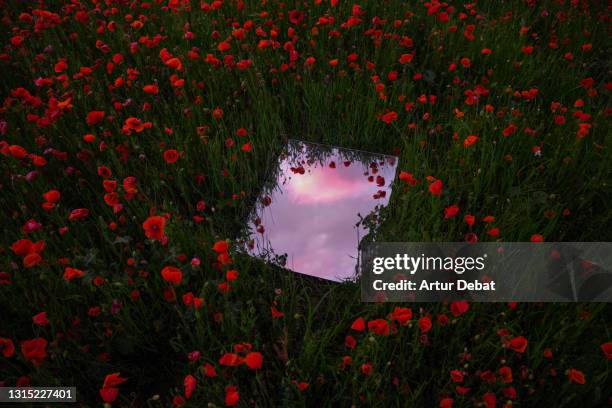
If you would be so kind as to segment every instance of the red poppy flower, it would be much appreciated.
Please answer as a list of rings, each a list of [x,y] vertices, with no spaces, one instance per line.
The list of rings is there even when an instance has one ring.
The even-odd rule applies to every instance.
[[[27,149],[26,151],[23,147],[16,145],[10,145],[8,149],[11,156],[18,159],[22,159],[26,157],[27,155]]]
[[[345,346],[350,349],[354,349],[356,347],[357,343],[357,342],[353,336],[347,335],[345,338]]]
[[[280,318],[284,316],[284,313],[278,310],[276,307],[272,306],[271,309],[271,313],[273,318]]]
[[[364,375],[369,376],[372,372],[372,365],[368,363],[364,363],[361,367],[361,371]]]
[[[302,11],[296,10],[292,10],[288,12],[289,20],[293,25],[296,25],[300,23],[303,19],[305,15],[306,14]]]
[[[29,254],[25,256],[23,260],[23,264],[25,268],[29,268],[33,267],[37,265],[42,261],[42,257],[37,253],[34,252]]]
[[[313,57],[307,57],[304,64],[306,68],[309,68],[313,66],[316,61],[317,60]]]
[[[578,370],[571,368],[567,371],[567,375],[570,381],[581,385],[585,384],[586,380],[585,379],[584,373]]]
[[[512,370],[509,366],[504,366],[499,369],[500,376],[502,377],[502,381],[506,383],[510,383],[513,381]]]
[[[59,201],[60,197],[61,196],[59,191],[55,190],[51,190],[43,194],[43,198],[47,201],[51,203],[55,203]]]
[[[103,120],[105,116],[105,112],[103,111],[92,111],[87,114],[86,123],[90,126],[95,125],[99,123]]]
[[[157,86],[158,85],[152,84],[148,85],[145,85],[142,90],[146,93],[155,95],[159,93],[159,90]]]
[[[261,353],[257,352],[251,352],[246,355],[244,359],[244,363],[251,369],[256,370],[261,368],[263,363],[263,357]]]
[[[229,269],[226,273],[226,277],[227,281],[236,281],[239,275],[238,271],[234,269],[230,270]]]
[[[439,314],[437,317],[437,323],[441,326],[446,326],[450,321],[450,320],[446,314]]]
[[[120,372],[116,372],[111,374],[106,375],[102,388],[109,388],[116,387],[121,384],[128,380],[125,378],[120,377]]]
[[[455,389],[458,394],[463,395],[467,394],[471,389],[470,387],[456,386]]]
[[[217,252],[218,253],[223,253],[228,251],[229,246],[227,242],[228,241],[217,241],[213,246],[213,251]]]
[[[369,321],[368,324],[368,330],[377,334],[384,336],[388,336],[390,331],[389,323],[386,320],[382,319],[374,319],[376,320]]]
[[[161,216],[149,216],[143,223],[143,227],[146,237],[153,240],[161,240],[164,236],[164,230],[166,223],[166,218]]]
[[[33,323],[39,326],[45,326],[49,323],[46,312],[43,311],[33,316],[32,319]]]
[[[172,399],[172,405],[175,407],[181,407],[185,405],[186,401],[184,397],[180,395],[175,395]]]
[[[432,327],[432,323],[430,318],[426,316],[419,318],[418,325],[421,331],[421,333],[427,333]]]
[[[450,206],[445,208],[444,211],[444,218],[447,219],[451,218],[455,216],[459,213],[460,210],[458,206],[456,205],[452,205]]]
[[[163,279],[171,284],[175,285],[179,285],[181,283],[182,279],[182,273],[180,269],[173,266],[167,266],[162,269],[161,274]]]
[[[195,377],[191,375],[186,375],[183,382],[184,386],[184,390],[185,398],[189,399],[193,393],[195,391],[197,382]]]
[[[469,305],[467,301],[456,301],[451,303],[450,309],[453,316],[457,317],[467,312],[469,308]]]
[[[459,383],[463,382],[464,378],[464,373],[459,370],[452,370],[450,373],[451,378],[453,382],[458,383]]]
[[[429,186],[429,192],[434,196],[438,196],[442,194],[443,184],[441,180],[434,180]]]
[[[166,150],[163,154],[163,158],[166,163],[170,164],[174,163],[178,160],[179,156],[179,154],[177,150],[173,149],[168,149],[170,150]]]
[[[413,54],[402,54],[399,60],[400,64],[404,65],[405,64],[409,63],[413,60],[414,56]]]
[[[473,145],[477,142],[479,138],[477,136],[473,135],[470,135],[466,137],[466,138],[463,142],[464,147],[467,148]]]
[[[239,400],[239,393],[236,387],[232,385],[230,385],[225,388],[225,405],[228,406],[234,406],[238,404]]]
[[[0,337],[0,352],[4,357],[9,358],[13,356],[15,351],[14,343],[11,339]]]
[[[69,215],[68,220],[71,221],[78,220],[86,218],[89,214],[89,210],[85,208],[79,208],[71,211]]]
[[[15,241],[11,246],[11,250],[18,256],[22,257],[26,255],[31,252],[31,249],[33,244],[31,240],[27,239],[22,239]]]
[[[12,37],[11,37],[10,41],[12,45],[16,47],[20,47],[22,44],[24,40],[24,37],[17,35]]]
[[[365,321],[362,317],[359,317],[352,323],[351,328],[352,329],[356,331],[364,331],[366,326]]]
[[[178,71],[180,71],[183,69],[183,65],[180,59],[178,58],[173,58],[170,58],[165,61],[164,62],[165,65]]]
[[[62,58],[56,63],[54,67],[54,71],[57,73],[60,73],[64,71],[68,68],[68,64],[67,64],[65,59]]]
[[[212,114],[215,119],[220,119],[222,118],[224,113],[222,109],[218,107],[214,109],[213,108]]]
[[[119,388],[103,388],[99,390],[99,394],[105,403],[110,404],[111,404],[115,401],[117,397],[119,392]]]
[[[496,406],[497,399],[495,394],[491,392],[488,392],[483,395],[483,401],[486,407],[487,408],[495,408]]]
[[[500,232],[499,228],[495,227],[496,228],[492,228],[486,231],[489,236],[495,237],[499,236]]]
[[[344,368],[352,364],[352,357],[348,356],[345,356],[342,358],[342,362],[341,367]]]
[[[208,363],[205,363],[203,367],[205,376],[210,378],[218,376],[217,375],[215,367]]]
[[[123,187],[127,195],[133,195],[137,193],[138,191],[137,186],[136,188],[137,183],[137,179],[133,176],[129,176],[123,179]]]
[[[503,136],[506,137],[510,136],[518,130],[518,127],[515,125],[511,123],[502,131]]]
[[[99,166],[97,170],[97,173],[100,177],[107,178],[111,177],[112,173],[110,169],[108,167],[104,166]]]
[[[530,239],[531,241],[532,242],[537,243],[542,242],[544,241],[544,237],[542,235],[538,234],[533,234]]]
[[[439,407],[442,408],[452,408],[454,401],[452,398],[446,397],[448,398],[442,398],[444,399],[440,400]]]
[[[46,357],[47,356],[46,349],[48,343],[46,339],[38,337],[33,339],[23,341],[21,344],[21,351],[25,359],[31,362],[36,366],[39,366]]]
[[[509,348],[519,353],[523,353],[526,349],[528,344],[528,342],[526,338],[522,336],[517,336],[510,340],[508,344]]]
[[[138,133],[142,132],[145,128],[150,127],[150,122],[144,123],[139,119],[135,117],[130,117],[125,120],[124,127],[124,129],[129,132],[133,130],[134,131]]]
[[[397,121],[398,117],[398,114],[395,112],[391,111],[386,113],[381,116],[381,119],[384,123],[389,124],[395,121]]]
[[[219,360],[219,364],[232,367],[237,366],[243,363],[243,359],[237,354],[233,353],[225,353]]]
[[[84,272],[78,269],[70,267],[66,267],[64,272],[63,277],[66,281],[70,281],[74,279],[83,277],[84,276]]]
[[[409,308],[397,307],[396,306],[394,310],[390,315],[390,319],[393,321],[397,321],[400,325],[404,326],[407,325],[412,318],[412,310]]]
[[[601,345],[601,349],[608,360],[612,360],[612,342],[608,342]]]
[[[227,252],[222,252],[224,253],[220,253],[217,258],[218,262],[222,265],[229,265],[233,263],[233,261]]]

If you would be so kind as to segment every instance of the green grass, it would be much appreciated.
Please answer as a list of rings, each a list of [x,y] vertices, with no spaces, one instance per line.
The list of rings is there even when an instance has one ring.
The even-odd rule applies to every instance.
[[[217,291],[228,267],[215,265],[214,241],[236,238],[279,153],[289,138],[397,155],[400,170],[413,173],[419,184],[406,189],[398,181],[377,233],[380,241],[462,241],[469,230],[462,218],[467,213],[477,217],[473,231],[481,241],[528,241],[533,234],[542,234],[547,241],[610,241],[612,220],[609,97],[609,50],[604,3],[590,2],[574,7],[568,2],[542,2],[535,6],[515,0],[474,5],[474,14],[458,3],[447,24],[437,21],[420,1],[363,2],[361,24],[348,29],[340,27],[351,16],[353,3],[266,3],[247,1],[241,12],[232,1],[211,12],[201,11],[199,2],[192,2],[192,10],[173,13],[150,1],[151,9],[114,4],[116,14],[96,12],[91,1],[81,4],[90,21],[81,24],[68,6],[47,2],[63,21],[59,26],[34,32],[34,23],[18,17],[38,6],[9,0],[3,8],[0,92],[4,101],[0,119],[8,125],[0,140],[0,205],[4,214],[0,253],[0,271],[8,274],[11,283],[0,285],[0,337],[12,339],[17,351],[9,358],[0,357],[0,381],[11,387],[24,375],[34,385],[76,385],[82,406],[101,405],[99,391],[106,375],[118,371],[129,381],[121,385],[116,406],[167,406],[183,391],[183,376],[194,374],[199,383],[187,406],[224,405],[225,386],[237,385],[242,406],[436,406],[443,397],[453,397],[456,406],[474,406],[488,392],[496,393],[498,406],[507,401],[501,389],[515,386],[518,406],[592,406],[609,403],[610,365],[599,346],[611,340],[609,304],[518,304],[514,310],[503,304],[471,304],[467,314],[454,318],[445,304],[361,304],[358,284],[332,284],[299,277],[231,251],[239,277],[227,295]],[[395,306],[412,307],[413,322],[386,337],[349,329],[355,318],[385,319]],[[232,40],[228,55],[253,61],[247,70],[215,68],[202,59],[209,53],[224,61],[216,46],[231,35],[231,22],[254,22],[243,41]],[[244,341],[265,356],[261,370],[219,366],[220,356]],[[46,242],[42,263],[28,269],[10,247],[20,238]],[[171,214],[166,227],[168,245],[146,239],[141,224],[153,212]],[[19,342],[36,337],[48,339],[47,357],[38,368],[22,356]],[[106,203],[98,166],[110,167],[123,209],[117,214]],[[183,282],[175,288],[177,302],[166,302],[160,270],[170,264],[183,270]],[[513,384],[483,381],[479,373],[506,365],[513,369]],[[523,354],[504,348],[498,329],[529,339]],[[36,168],[29,158],[18,159],[8,154],[7,145],[17,145],[48,160],[45,166]],[[290,27],[296,30],[299,61],[284,72],[290,54],[283,49]],[[256,28],[277,33],[278,48],[257,49]],[[120,129],[130,116],[153,123],[151,128],[127,136]],[[571,115],[578,109],[591,115],[589,135],[581,139],[576,136],[579,120]],[[130,53],[130,43],[161,33],[165,38],[156,46]],[[449,374],[452,369],[465,370],[468,393],[459,396]],[[51,211],[41,209],[42,195],[53,188],[61,192],[61,199]],[[182,72],[165,66],[158,54],[163,47],[183,62]],[[480,85],[489,91],[474,106],[465,104],[465,92]],[[444,181],[444,194],[435,198],[427,191],[427,175]],[[14,95],[19,86],[41,98],[42,106],[32,106]],[[181,296],[190,291],[205,300],[199,311],[182,304]],[[56,116],[45,111],[51,97],[73,105]],[[86,273],[83,278],[65,282],[63,260]],[[128,201],[121,183],[128,176],[136,177],[138,193]],[[69,80],[63,85],[53,67],[60,58],[67,59]],[[565,125],[554,125],[551,103],[567,108]],[[89,127],[85,118],[92,109],[106,111],[104,122]],[[569,381],[565,373],[570,367],[584,372],[587,382],[582,385]],[[302,24],[290,24],[285,14],[294,8],[307,12]],[[423,338],[416,322],[429,314],[435,324]],[[175,164],[165,163],[161,154],[170,147],[182,153]],[[42,328],[32,323],[32,315],[46,310],[50,324]],[[28,120],[27,114],[48,115],[51,123],[43,128]],[[458,217],[444,221],[443,209],[455,203],[462,209]],[[120,76],[128,82],[128,67],[140,72],[129,84],[109,88]],[[89,208],[89,217],[68,222],[71,209]],[[388,109],[398,113],[398,120],[388,125],[377,117]],[[207,379],[200,368],[205,361],[215,366],[219,376]],[[99,22],[116,22],[116,32],[95,33]],[[126,14],[146,19],[141,29],[132,28],[125,20]],[[43,225],[28,235],[21,228],[31,218]],[[335,17],[332,27],[314,26],[322,15]],[[169,79],[173,73],[186,81],[184,87],[174,90]],[[110,74],[106,66],[117,52],[124,58]],[[401,48],[394,36],[410,36],[413,48]],[[534,88],[539,92],[531,101],[513,94]],[[387,99],[380,99],[371,76],[377,74]],[[461,141],[469,135],[479,135],[477,144],[465,149]],[[358,345],[353,351],[344,345],[346,335],[354,335]],[[436,95],[436,104],[419,104],[420,95]],[[159,95],[146,94],[142,87],[157,82]],[[501,131],[513,122],[518,132],[504,138]],[[400,65],[401,54],[415,52],[412,63]],[[358,53],[358,71],[346,60],[352,52]],[[475,24],[474,41],[468,41],[462,32]],[[37,78],[54,78],[50,86],[36,87]],[[440,313],[452,317],[445,327],[435,321]],[[74,78],[81,67],[92,67],[92,74]],[[580,80],[594,78],[591,92],[580,85]],[[201,351],[198,362],[188,362],[187,353]],[[270,309],[275,304],[285,317],[272,318]],[[371,376],[360,372],[363,363],[373,364]],[[25,38],[18,48],[9,42],[17,34]],[[191,61],[186,54],[196,46],[200,57]],[[101,306],[101,315],[90,318],[88,309]],[[344,355],[353,357],[351,366],[340,368]],[[501,229],[498,238],[485,233],[492,226]],[[536,47],[530,56],[520,52],[526,44]],[[107,280],[101,287],[91,284],[96,275]],[[29,183],[24,176],[35,169],[39,176]],[[215,120],[211,112],[220,106],[224,117]],[[308,389],[300,392],[293,381],[309,383]],[[82,141],[89,132],[98,138],[93,144]],[[248,137],[236,137],[237,128],[248,129]],[[303,65],[308,56],[317,59],[310,69]],[[472,60],[469,69],[459,64],[463,56]],[[96,40],[108,46],[108,54],[96,48]],[[49,149],[67,154],[66,161],[54,156]],[[193,256],[201,259],[200,267],[189,266]],[[392,70],[399,72],[397,81],[386,79]],[[207,209],[198,212],[197,201],[205,200]],[[492,224],[481,222],[487,214],[496,217]],[[113,301],[122,305],[116,314],[111,313]],[[192,41],[184,38],[185,29],[196,35]],[[403,106],[407,101],[416,103],[408,113]],[[371,20],[376,16],[387,21],[383,26]],[[252,152],[239,150],[249,140]],[[552,358],[543,357],[544,348],[552,350]],[[541,147],[541,157],[534,155],[532,147]]]

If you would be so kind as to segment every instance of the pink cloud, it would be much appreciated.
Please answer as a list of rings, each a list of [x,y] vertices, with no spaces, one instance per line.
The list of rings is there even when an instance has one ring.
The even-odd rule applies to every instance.
[[[332,169],[319,166],[314,168],[310,168],[310,172],[303,175],[297,174],[293,175],[285,189],[289,196],[291,201],[300,204],[329,203],[347,199],[348,198],[361,196],[373,189],[373,193],[377,191],[375,184],[367,182],[365,176],[356,175],[355,168],[340,168]]]
[[[272,248],[274,253],[278,255],[287,254],[287,268],[294,271],[335,281],[353,277],[355,273],[356,259],[359,240],[368,233],[363,226],[356,228],[360,216],[366,216],[378,205],[386,205],[391,194],[390,183],[394,178],[396,165],[392,162],[380,166],[378,174],[386,179],[385,185],[380,187],[374,182],[368,181],[369,163],[356,162],[347,167],[343,166],[341,157],[336,157],[337,168],[330,168],[328,163],[308,165],[304,162],[304,174],[295,174],[290,170],[291,164],[287,161],[282,162],[280,166],[282,180],[271,194],[271,204],[263,209],[258,215],[265,230],[264,235],[254,232],[250,237],[255,240],[255,250],[250,252],[256,256],[261,248]],[[386,197],[374,200],[373,196],[379,189],[387,192]]]

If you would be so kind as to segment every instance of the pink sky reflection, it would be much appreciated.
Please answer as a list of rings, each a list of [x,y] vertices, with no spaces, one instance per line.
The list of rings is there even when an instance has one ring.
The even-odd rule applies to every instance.
[[[345,171],[341,168],[332,169],[327,166],[308,167],[308,173],[303,175],[296,174],[292,179],[285,187],[285,193],[289,196],[288,199],[292,203],[301,205],[316,204],[329,204],[340,201],[346,201],[352,198],[358,198],[369,194],[373,183],[364,182],[363,171],[357,172],[362,174],[350,174],[355,172],[349,171]],[[289,165],[285,168],[281,166],[284,172],[289,171]],[[377,192],[376,188],[373,193]]]
[[[338,281],[354,277],[357,263],[357,251],[359,240],[368,233],[364,226],[354,227],[359,220],[358,214],[365,216],[375,209],[377,205],[386,206],[391,193],[390,185],[395,176],[396,160],[389,156],[364,156],[369,161],[363,162],[353,160],[348,167],[343,164],[347,159],[342,153],[344,149],[333,149],[322,162],[309,164],[304,155],[311,149],[318,149],[317,145],[301,143],[302,151],[281,160],[277,189],[266,195],[271,198],[270,206],[258,206],[258,216],[264,229],[264,234],[258,233],[252,219],[249,225],[254,246],[249,252],[253,255],[262,254],[262,248],[272,248],[276,255],[288,254],[286,267],[294,271],[326,279]],[[369,165],[376,161],[379,171],[374,175]],[[296,174],[290,170],[300,166],[304,168],[304,174]],[[384,186],[377,185],[376,175],[384,177]],[[379,191],[386,191],[386,197],[373,198]],[[374,181],[369,181],[367,176],[373,176]],[[335,162],[335,168],[330,167],[331,162]]]

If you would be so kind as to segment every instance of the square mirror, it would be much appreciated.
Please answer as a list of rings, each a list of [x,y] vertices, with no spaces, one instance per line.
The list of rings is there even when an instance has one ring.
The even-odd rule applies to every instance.
[[[387,204],[391,194],[391,186],[396,174],[397,157],[293,140],[290,140],[282,153],[269,181],[263,188],[248,219],[248,237],[245,244],[246,250],[250,255],[262,258],[292,271],[334,281],[342,281],[356,278],[358,267],[358,248],[360,240],[367,235],[377,222],[379,210]]]

